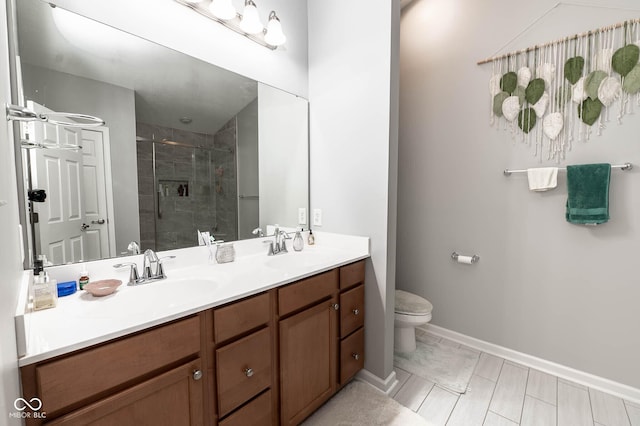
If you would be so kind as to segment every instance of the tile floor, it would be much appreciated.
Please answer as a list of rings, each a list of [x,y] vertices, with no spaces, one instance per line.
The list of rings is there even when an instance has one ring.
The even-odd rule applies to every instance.
[[[640,426],[640,405],[607,394],[512,362],[486,353],[480,353],[480,358],[465,394],[459,395],[448,391],[429,381],[397,368],[396,372],[399,382],[391,396],[400,403],[421,415],[434,425],[461,426],[483,425],[488,426],[587,426]],[[443,344],[459,346],[456,342],[431,336],[435,340]]]

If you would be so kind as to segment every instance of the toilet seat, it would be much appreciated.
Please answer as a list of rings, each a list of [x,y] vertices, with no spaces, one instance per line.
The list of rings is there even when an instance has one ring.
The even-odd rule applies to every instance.
[[[395,313],[404,315],[423,316],[430,315],[433,309],[433,305],[427,300],[417,295],[401,290],[395,290]]]

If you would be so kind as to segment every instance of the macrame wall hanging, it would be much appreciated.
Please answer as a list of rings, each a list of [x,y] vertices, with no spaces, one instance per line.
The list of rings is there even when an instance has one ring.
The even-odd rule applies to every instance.
[[[511,132],[513,138],[535,146],[534,155],[559,161],[563,159],[574,141],[588,141],[594,132],[600,135],[608,122],[614,120],[620,124],[624,116],[640,106],[640,19],[634,19],[496,57],[477,62],[481,64],[491,63],[493,68],[489,83],[490,105],[490,124]]]

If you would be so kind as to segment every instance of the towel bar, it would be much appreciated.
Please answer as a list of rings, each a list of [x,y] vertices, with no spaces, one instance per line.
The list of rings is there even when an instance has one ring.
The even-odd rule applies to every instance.
[[[632,163],[627,162],[627,163],[622,164],[618,165],[612,165],[611,168],[614,169],[620,169],[623,171],[631,170],[633,167]],[[526,173],[528,169],[520,169],[516,170],[506,169],[503,172],[504,175],[508,177],[509,176],[513,173]],[[558,168],[559,171],[566,171],[566,168]]]

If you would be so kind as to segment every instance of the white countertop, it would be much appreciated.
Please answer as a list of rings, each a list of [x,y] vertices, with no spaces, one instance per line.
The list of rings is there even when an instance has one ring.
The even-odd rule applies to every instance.
[[[274,288],[340,266],[369,257],[369,238],[315,232],[316,246],[305,245],[302,252],[294,252],[289,240],[289,253],[267,256],[267,246],[261,242],[272,238],[255,239],[235,242],[236,258],[234,262],[219,264],[209,258],[208,247],[195,247],[165,252],[159,255],[176,255],[175,259],[165,261],[166,279],[135,286],[127,286],[129,268],[114,270],[113,265],[122,262],[136,261],[142,271],[142,255],[84,263],[92,281],[110,278],[121,279],[123,283],[114,294],[103,297],[95,297],[83,291],[59,298],[57,307],[35,312],[22,312],[19,306],[16,319],[18,342],[23,341],[23,355],[19,359],[19,365],[23,366],[100,343]],[[61,282],[76,279],[81,268],[79,264],[47,268],[49,275]]]

